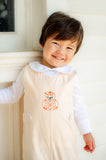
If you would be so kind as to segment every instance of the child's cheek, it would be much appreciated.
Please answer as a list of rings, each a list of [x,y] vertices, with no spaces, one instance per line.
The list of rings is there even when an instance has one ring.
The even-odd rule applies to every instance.
[[[56,47],[51,45],[48,47],[48,52],[51,53],[55,51],[56,51]]]

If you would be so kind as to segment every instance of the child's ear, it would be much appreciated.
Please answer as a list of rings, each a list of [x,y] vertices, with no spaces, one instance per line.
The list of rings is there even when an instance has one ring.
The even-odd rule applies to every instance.
[[[39,45],[41,46],[42,49],[43,47],[43,45]]]

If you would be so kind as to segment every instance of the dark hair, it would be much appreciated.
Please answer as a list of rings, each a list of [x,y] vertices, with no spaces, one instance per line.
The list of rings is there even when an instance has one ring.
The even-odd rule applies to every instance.
[[[47,39],[48,38],[53,35],[56,35],[55,39],[58,40],[70,40],[68,39],[75,41],[77,41],[77,46],[76,51],[77,53],[81,45],[83,38],[83,28],[80,22],[81,21],[76,20],[76,19],[69,16],[61,12],[54,12],[53,14],[49,16],[47,20],[42,29],[42,31],[39,42],[40,42],[40,43],[43,47]]]

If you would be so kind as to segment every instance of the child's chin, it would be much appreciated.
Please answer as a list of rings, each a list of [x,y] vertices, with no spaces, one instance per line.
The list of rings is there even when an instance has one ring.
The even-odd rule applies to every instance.
[[[62,67],[66,65],[67,64],[57,63],[51,63],[50,66],[51,64],[51,68]]]
[[[55,67],[55,68],[60,67],[66,66],[64,65],[58,65],[56,66]]]

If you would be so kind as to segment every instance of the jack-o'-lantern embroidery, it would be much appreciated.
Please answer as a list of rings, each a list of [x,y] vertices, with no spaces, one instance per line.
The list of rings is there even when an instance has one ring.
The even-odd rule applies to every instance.
[[[55,93],[51,91],[46,91],[48,92],[44,92],[44,98],[42,102],[42,105],[43,109],[47,110],[48,111],[54,110],[58,109],[58,101],[56,100]]]

